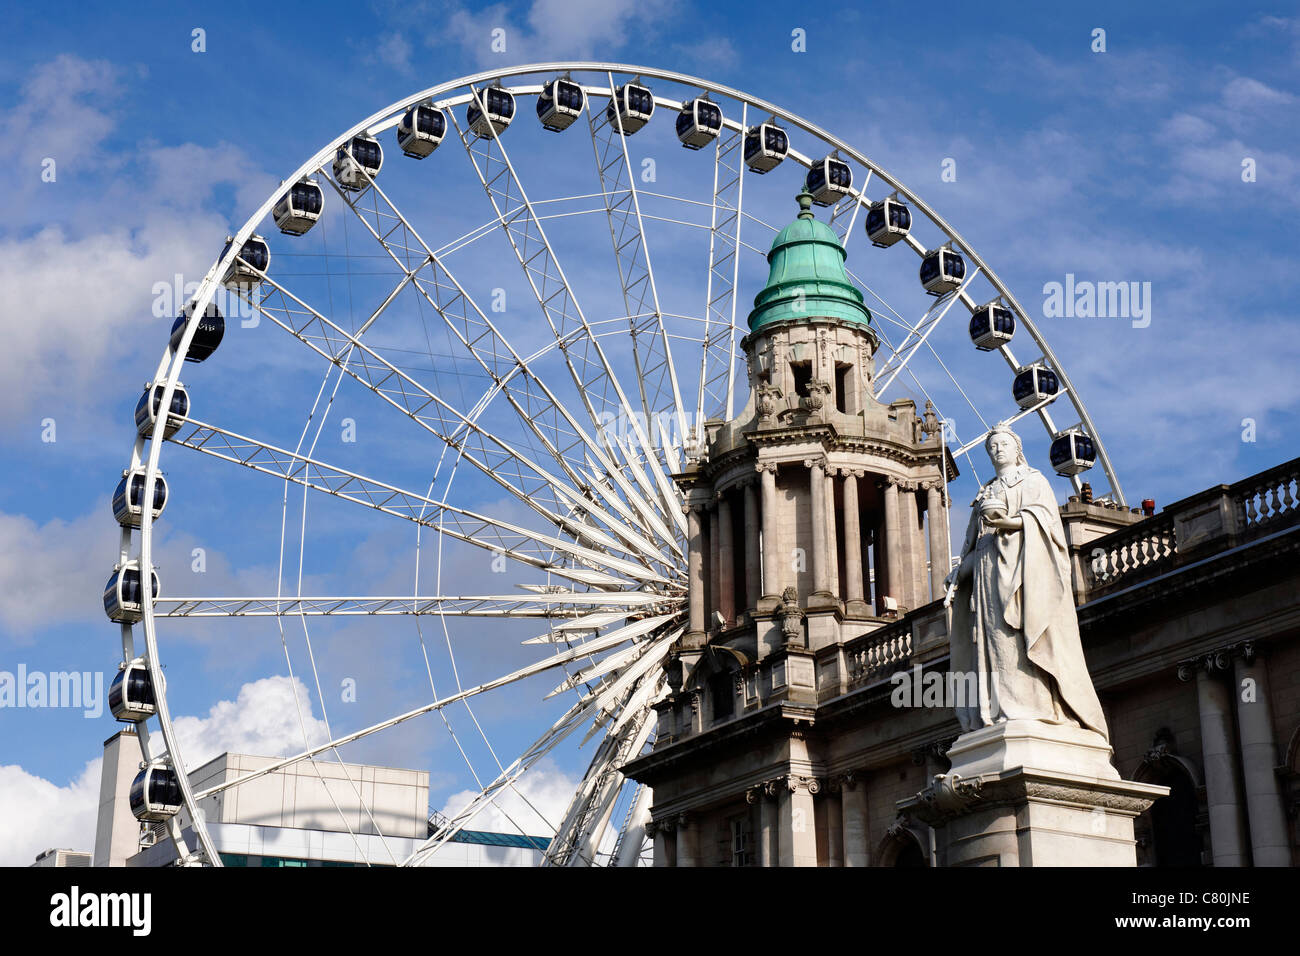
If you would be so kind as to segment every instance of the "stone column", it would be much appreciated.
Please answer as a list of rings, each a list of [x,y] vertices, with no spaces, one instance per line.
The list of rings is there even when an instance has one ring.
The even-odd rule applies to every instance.
[[[703,633],[705,625],[703,548],[701,520],[698,506],[688,505],[685,509],[687,513],[688,523],[688,582],[689,626],[691,632]]]
[[[695,867],[701,865],[698,856],[697,824],[682,813],[677,820],[676,833],[676,867]]]
[[[751,805],[758,805],[758,824],[755,840],[758,865],[762,867],[776,867],[779,854],[777,824],[778,825],[776,803],[772,795],[775,789],[770,782],[753,787],[746,792],[746,801]]]
[[[886,572],[883,594],[893,598],[901,604],[904,603],[903,565],[901,532],[899,510],[899,490],[897,481],[890,477],[884,477],[885,540],[884,544]],[[877,614],[883,609],[877,607]]]
[[[949,572],[950,557],[944,503],[945,494],[938,480],[926,484],[927,521],[929,540],[930,568],[930,591],[932,600],[941,598],[944,593],[944,580]]]
[[[718,609],[729,627],[736,619],[735,599],[735,564],[733,538],[734,529],[731,502],[726,492],[719,494],[717,506],[719,535],[718,556],[719,568],[717,577],[718,583]]]
[[[1215,676],[1229,668],[1226,653],[1215,653],[1179,666],[1178,676],[1183,681],[1189,680],[1194,669],[1197,688],[1198,706],[1213,864],[1220,867],[1247,865],[1245,830],[1230,721],[1230,688]]]
[[[827,855],[827,867],[844,867],[843,819],[841,794],[837,788],[832,788],[823,797],[826,803]]]
[[[812,533],[812,549],[811,562],[813,586],[812,590],[814,595],[825,600],[831,597],[829,589],[829,578],[827,570],[827,535],[825,518],[827,511],[825,501],[826,486],[823,460],[804,459],[804,463],[809,475],[810,499],[809,519]]]
[[[840,588],[838,564],[838,539],[835,508],[835,492],[836,474],[835,469],[827,467],[825,471],[824,487],[826,512],[827,544],[826,554],[828,583],[828,589],[834,598],[842,600],[842,592]]]
[[[749,479],[744,486],[744,520],[745,542],[744,554],[745,576],[745,608],[751,610],[757,606],[758,600],[762,593],[762,567],[759,551],[759,524],[757,494],[754,481]]]
[[[776,489],[776,465],[772,463],[760,463],[762,522],[762,584],[763,596],[779,599],[784,585],[778,546],[778,509]]]
[[[868,824],[866,791],[865,782],[856,778],[855,774],[845,774],[841,789],[841,801],[843,844],[843,866],[848,867],[865,867],[870,865],[870,854],[868,842]]]
[[[653,839],[653,867],[667,867],[675,864],[675,839],[673,834],[661,823],[652,822],[647,828]]]
[[[915,482],[899,482],[899,523],[902,528],[900,546],[903,562],[903,586],[906,596],[901,601],[909,610],[927,603],[925,593],[928,589],[925,584],[925,574],[922,560],[924,548],[919,521],[919,514]]]
[[[843,487],[845,538],[845,580],[843,592],[846,602],[846,612],[851,616],[863,615],[868,612],[864,601],[862,548],[858,496],[858,482],[859,472],[845,469]]]
[[[1291,866],[1291,858],[1284,807],[1274,768],[1277,758],[1265,663],[1252,641],[1238,646],[1234,664],[1234,692],[1241,746],[1241,759],[1252,851],[1253,866]]]
[[[709,555],[708,582],[709,596],[706,617],[706,630],[712,631],[717,626],[715,612],[721,611],[721,559],[720,546],[721,502],[715,499],[713,506],[709,508]]]
[[[779,866],[817,866],[816,839],[813,797],[819,788],[817,780],[791,777],[779,789],[778,801],[779,809],[780,851]]]

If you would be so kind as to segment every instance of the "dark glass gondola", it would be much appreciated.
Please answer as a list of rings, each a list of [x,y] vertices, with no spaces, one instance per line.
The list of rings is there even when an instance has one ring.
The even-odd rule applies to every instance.
[[[363,133],[356,135],[348,142],[338,147],[332,166],[334,178],[341,188],[355,192],[364,191],[377,176],[382,166],[383,160],[382,148],[376,139]]]
[[[551,131],[562,131],[568,128],[581,114],[586,105],[586,95],[581,85],[567,78],[556,78],[546,83],[536,102],[536,112],[545,129]]]
[[[850,195],[852,183],[852,172],[847,163],[832,154],[813,164],[807,174],[804,187],[812,196],[813,202],[821,206],[830,206],[846,195]]]
[[[1019,372],[1014,379],[1013,388],[1013,397],[1022,409],[1030,408],[1056,395],[1059,390],[1059,380],[1055,372],[1042,366],[1032,366]]]
[[[105,586],[103,597],[104,608],[110,620],[116,623],[136,623],[142,618],[142,598],[139,566],[137,561],[130,561],[123,565],[117,566]],[[151,574],[153,598],[157,598],[159,591],[158,577],[156,571]]]
[[[111,684],[108,695],[109,709],[117,721],[136,723],[147,719],[157,712],[151,677],[145,662],[141,657],[122,665]]]
[[[676,120],[676,132],[680,142],[687,148],[697,150],[714,141],[718,136],[723,124],[723,116],[720,107],[710,100],[700,97],[687,102],[683,106]]]
[[[865,228],[872,245],[879,247],[887,247],[905,238],[909,233],[912,220],[910,208],[900,201],[891,197],[874,203],[869,208],[865,223]]]
[[[261,236],[253,234],[244,242],[237,256],[228,268],[222,280],[225,285],[242,289],[249,289],[258,286],[269,267],[270,257],[269,247]],[[222,260],[228,254],[233,243],[233,237],[228,237],[222,252]]]
[[[965,276],[965,265],[963,257],[952,249],[941,248],[927,252],[922,261],[919,271],[920,280],[926,292],[932,295],[940,296],[958,288]]]
[[[180,811],[183,800],[179,781],[173,769],[161,763],[151,763],[136,776],[129,791],[129,801],[132,813],[139,820],[149,822],[166,821]]]
[[[323,191],[315,180],[308,179],[296,183],[283,194],[273,208],[273,216],[278,227],[282,233],[290,235],[303,235],[319,220],[323,206]]]
[[[1057,437],[1052,443],[1049,453],[1051,463],[1056,473],[1065,476],[1077,475],[1093,467],[1096,460],[1095,444],[1089,435],[1077,431],[1071,431]]]
[[[135,421],[138,433],[144,437],[152,437],[164,389],[163,384],[159,383],[147,387],[138,402],[135,411]],[[164,438],[170,438],[181,426],[190,409],[188,395],[183,385],[178,382],[173,392],[166,423],[164,427]]]
[[[769,122],[750,127],[745,134],[743,158],[747,167],[756,174],[765,174],[778,166],[789,154],[789,141],[786,131],[773,123]]]
[[[507,129],[515,115],[516,105],[514,96],[508,91],[499,87],[490,87],[479,92],[480,101],[471,100],[467,108],[466,119],[469,131],[479,138],[491,138],[494,134],[499,135]]]
[[[974,311],[969,326],[969,332],[972,342],[979,350],[988,351],[996,349],[1012,339],[1016,327],[1014,315],[1010,310],[995,302],[984,305]]]
[[[428,105],[417,105],[408,109],[399,122],[396,132],[399,147],[406,156],[422,160],[429,155],[438,147],[446,133],[447,121],[445,114],[440,110]]]
[[[185,361],[196,363],[202,362],[213,354],[223,339],[225,326],[223,317],[214,304],[210,303],[199,322],[185,356]],[[171,330],[170,345],[173,350],[178,349],[191,311],[188,306],[175,320]]]
[[[624,135],[630,135],[638,131],[648,123],[654,113],[655,105],[652,93],[647,87],[629,82],[617,88],[606,109],[606,117],[610,124]]]
[[[124,527],[139,527],[143,511],[142,505],[145,485],[145,468],[140,465],[129,471],[124,471],[113,497],[112,506],[115,519]],[[162,514],[167,502],[168,486],[160,472],[155,479],[152,497],[152,518],[156,520]]]

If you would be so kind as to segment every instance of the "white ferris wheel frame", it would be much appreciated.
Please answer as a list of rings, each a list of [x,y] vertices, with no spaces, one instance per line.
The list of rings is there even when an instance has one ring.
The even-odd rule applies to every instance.
[[[185,328],[174,349],[169,342],[150,385],[163,384],[152,436],[137,436],[132,453],[131,468],[144,467],[144,481],[138,557],[141,585],[141,621],[145,644],[144,654],[139,656],[131,623],[121,624],[124,659],[128,661],[144,655],[155,692],[156,714],[165,747],[155,753],[146,720],[135,724],[146,763],[165,755],[173,767],[198,845],[192,850],[183,838],[178,816],[172,816],[167,827],[181,865],[222,865],[202,814],[197,812],[197,801],[225,787],[218,787],[196,794],[191,787],[169,710],[158,646],[156,616],[159,608],[169,617],[328,614],[458,614],[509,617],[511,607],[517,607],[523,599],[516,595],[463,598],[356,597],[309,599],[298,597],[194,600],[154,598],[149,583],[153,566],[152,509],[146,504],[153,501],[153,489],[159,474],[159,463],[172,397],[178,383],[184,360],[200,321],[228,269],[235,261],[245,243],[283,195],[299,181],[322,170],[339,147],[361,133],[373,136],[396,126],[406,109],[425,103],[444,110],[470,102],[483,84],[535,77],[539,74],[549,77],[574,73],[604,73],[610,81],[608,86],[581,84],[587,96],[586,108],[595,119],[593,100],[611,97],[614,75],[666,81],[698,89],[703,93],[719,95],[745,105],[740,120],[724,116],[723,131],[744,134],[750,109],[761,121],[764,116],[801,130],[867,170],[866,182],[851,189],[851,194],[832,210],[832,223],[849,214],[848,226],[842,234],[846,240],[851,233],[860,208],[870,202],[865,195],[866,185],[875,177],[929,220],[948,237],[947,247],[959,249],[974,265],[961,288],[944,298],[942,309],[936,317],[929,312],[912,327],[899,317],[898,325],[910,329],[899,350],[895,350],[886,371],[885,387],[903,370],[912,354],[920,348],[954,302],[960,300],[973,312],[978,305],[965,293],[970,281],[980,274],[994,287],[1001,302],[1015,313],[1018,328],[1023,328],[1041,351],[1042,360],[1057,373],[1061,389],[1055,397],[1018,413],[1017,418],[1036,413],[1051,436],[1060,435],[1047,406],[1067,395],[1078,416],[1078,424],[1092,437],[1098,462],[1110,485],[1106,496],[1120,505],[1125,503],[1119,482],[1100,436],[1064,368],[1013,293],[956,230],[913,191],[858,150],[802,117],[778,106],[735,89],[679,72],[634,65],[593,61],[560,61],[484,71],[439,84],[404,98],[380,110],[345,131],[292,172],[236,233],[225,254],[209,269],[196,292]],[[365,735],[441,707],[482,690],[474,687],[351,735],[337,738],[320,747],[312,748],[233,781],[233,785],[264,774]],[[735,281],[733,276],[731,293],[730,356],[727,372],[726,413],[733,414],[735,355]],[[655,503],[668,503],[657,468],[654,481],[644,475],[636,476],[640,492],[658,491],[664,500]],[[541,82],[515,82],[503,87],[517,96],[537,95],[543,90]],[[216,435],[224,442],[243,437],[188,419],[186,424],[195,425],[206,439]],[[120,543],[120,564],[132,560],[132,527],[122,527]],[[625,216],[634,216],[644,245],[644,229],[635,186],[629,182],[628,190],[633,208]],[[654,298],[652,315],[660,316],[651,263],[646,249],[644,267],[649,279],[644,285]],[[669,368],[677,415],[684,427],[686,411],[674,372]],[[615,852],[619,862],[635,861],[635,853],[628,853],[626,833],[622,833]],[[715,160],[715,187],[711,243],[716,239],[718,219],[718,165]],[[997,349],[1014,372],[1024,368],[1005,343]],[[571,592],[555,599],[570,606],[570,615],[585,602],[580,595]],[[703,365],[696,410],[697,421],[701,421],[707,377]],[[817,161],[796,151],[791,143],[787,157],[808,168]],[[655,107],[678,111],[683,103],[655,95]],[[648,803],[648,791],[641,787],[634,799],[634,810],[643,813]],[[368,479],[335,469],[352,490]],[[552,731],[565,725],[564,736],[577,727],[574,708]],[[258,469],[286,480],[295,480],[281,467],[268,467],[264,461]],[[904,240],[920,257],[926,255],[927,248],[909,233]],[[709,297],[705,317],[706,328],[714,316],[712,286],[714,273],[711,268]],[[663,657],[661,653],[641,655],[642,674]],[[634,735],[642,747],[649,734],[649,721],[642,720],[646,729]],[[636,702],[643,710],[653,695],[643,690]],[[743,198],[744,168],[738,168],[738,196]],[[982,435],[954,451],[960,455],[981,441]],[[557,666],[554,657],[524,670]],[[332,487],[307,484],[328,493],[349,497]],[[582,645],[572,659],[594,653],[589,646]],[[401,490],[383,485],[383,492],[396,494],[401,502]],[[509,675],[491,684],[495,687],[518,677]],[[670,615],[653,615],[646,619],[661,623]],[[596,604],[602,592],[592,592],[596,595],[584,603]],[[249,462],[228,454],[220,456],[245,464]],[[708,365],[708,335],[702,361]],[[607,204],[610,200],[610,190],[602,183]],[[624,274],[624,295],[628,295],[629,281]],[[734,213],[739,219],[741,207],[739,197]],[[263,451],[270,447],[247,440]],[[734,259],[739,259],[739,231]],[[629,302],[629,317],[638,314]],[[651,607],[657,602],[646,597],[644,603]],[[1081,480],[1073,475],[1072,481],[1077,489]],[[391,206],[396,217],[403,218],[395,206]],[[589,718],[590,707],[579,712]],[[626,160],[626,140],[620,136],[623,147]],[[293,453],[272,449],[292,458]],[[544,594],[530,599],[535,605]],[[144,454],[146,441],[150,438],[148,453]],[[664,651],[672,641],[662,641]],[[497,225],[503,225],[499,209]],[[433,502],[442,509],[446,502]],[[423,496],[410,496],[428,502]],[[490,139],[498,140],[494,130]],[[668,362],[672,352],[666,349]],[[449,112],[453,125],[456,117]],[[313,468],[324,463],[312,462]],[[374,506],[373,498],[366,502]]]

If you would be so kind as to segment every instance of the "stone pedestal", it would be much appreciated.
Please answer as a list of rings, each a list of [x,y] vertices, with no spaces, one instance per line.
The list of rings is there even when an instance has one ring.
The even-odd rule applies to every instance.
[[[935,829],[939,866],[1136,866],[1133,819],[1169,790],[1165,787],[1122,780],[1110,763],[1110,747],[1099,734],[1075,727],[1028,720],[1012,720],[961,735],[947,752],[952,764],[948,773],[936,775],[930,787],[896,804],[901,813],[920,819]]]

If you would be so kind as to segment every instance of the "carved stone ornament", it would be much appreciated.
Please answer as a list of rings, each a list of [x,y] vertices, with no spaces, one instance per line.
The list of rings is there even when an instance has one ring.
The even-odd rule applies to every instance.
[[[964,779],[958,774],[939,774],[934,777],[933,784],[921,793],[921,798],[929,808],[940,813],[949,813],[960,812],[979,799],[983,783],[982,778]]]
[[[761,418],[770,419],[777,409],[778,400],[782,397],[782,391],[778,386],[765,384],[758,387],[757,392],[757,410]]]
[[[805,406],[811,413],[819,413],[826,405],[827,397],[831,394],[832,386],[823,380],[813,379],[807,384],[807,393],[804,400]]]
[[[802,623],[804,615],[799,606],[797,590],[791,586],[785,588],[782,597],[782,602],[777,613],[781,619],[782,633],[786,643],[802,643]]]

